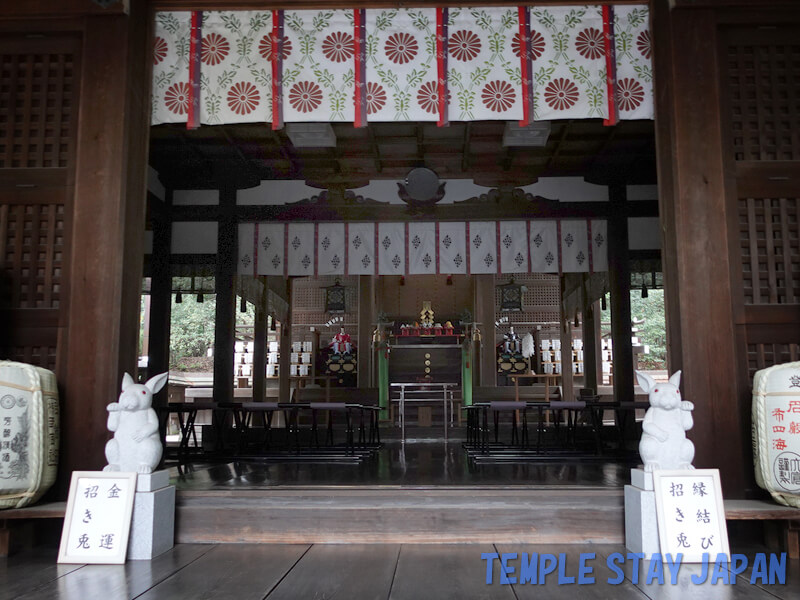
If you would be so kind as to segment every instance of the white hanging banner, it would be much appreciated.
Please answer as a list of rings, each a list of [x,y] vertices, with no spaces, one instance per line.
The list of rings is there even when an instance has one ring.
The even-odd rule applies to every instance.
[[[257,255],[256,256],[255,233],[255,224],[249,223],[242,223],[238,225],[238,254],[237,273],[241,275],[254,275],[256,272],[255,268]]]
[[[287,251],[288,275],[299,276],[306,276],[313,275],[315,271],[314,266],[314,252],[315,248],[314,239],[314,223],[289,223],[288,228],[288,238]]]
[[[588,227],[587,221],[583,220],[562,220],[561,225],[562,272],[589,272],[589,264]]]
[[[348,261],[347,271],[349,275],[372,275],[376,274],[375,237],[375,223],[350,223],[347,225],[348,233],[347,247]]]
[[[470,273],[475,274],[498,273],[497,262],[497,241],[496,237],[497,221],[477,221],[469,223],[470,267]]]
[[[501,273],[528,273],[529,267],[528,254],[529,250],[527,230],[527,223],[524,221],[500,221],[500,247]]]
[[[260,223],[258,226],[258,245],[257,274],[262,275],[274,275],[283,276],[285,272],[284,263],[285,233],[286,225],[283,223]]]
[[[408,262],[408,274],[433,274],[437,273],[436,234],[436,223],[431,222],[429,223],[410,223],[408,226],[408,238],[407,242]]]
[[[462,222],[440,222],[438,225],[439,272],[445,274],[464,274],[468,272],[467,266],[466,223]]]
[[[319,223],[317,236],[318,240],[317,247],[317,271],[318,275],[343,275],[345,271],[344,256],[345,258],[345,230],[344,223]]]
[[[559,273],[559,256],[560,246],[558,236],[558,225],[556,221],[548,220],[535,220],[530,222],[530,240],[531,272],[554,273]]]
[[[405,223],[378,223],[378,273],[381,275],[404,275],[406,270],[405,265]]]
[[[591,239],[592,265],[592,270],[596,272],[608,271],[608,265],[607,248],[608,244],[607,221],[603,220],[592,220],[590,223],[591,228],[590,235]]]

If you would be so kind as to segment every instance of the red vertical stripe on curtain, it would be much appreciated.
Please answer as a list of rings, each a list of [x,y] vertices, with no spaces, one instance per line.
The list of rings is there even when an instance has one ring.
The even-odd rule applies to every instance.
[[[202,42],[202,11],[192,11],[191,16],[190,44],[189,53],[189,95],[188,110],[186,128],[190,130],[198,128],[200,124],[200,99],[201,91],[200,80],[201,64]]]
[[[533,84],[531,72],[532,68],[530,49],[531,38],[530,21],[530,14],[528,6],[519,6],[518,10],[519,30],[522,91],[523,118],[518,124],[523,127],[528,126],[533,120],[533,108],[532,104],[533,94]]]
[[[613,6],[609,5],[602,6],[603,32],[605,50],[606,68],[606,76],[608,103],[608,118],[604,120],[604,125],[608,126],[612,126],[616,124],[618,120],[618,112],[616,98],[616,58],[614,28],[614,11]]]
[[[354,44],[355,102],[355,116],[354,127],[365,127],[367,124],[367,119],[368,113],[367,109],[366,70],[366,9],[354,9]]]
[[[436,27],[437,88],[437,95],[439,118],[437,124],[440,127],[449,126],[448,107],[447,71],[448,65],[447,59],[448,51],[448,22],[449,14],[447,8],[437,8],[436,16],[437,20]]]
[[[589,219],[587,219],[588,245],[588,252],[589,270],[590,274],[594,272],[593,259],[593,253],[592,230],[592,221]]]
[[[271,40],[272,54],[271,58],[272,76],[272,130],[278,130],[283,127],[282,69],[284,37],[284,14],[282,10],[272,10],[272,27]]]

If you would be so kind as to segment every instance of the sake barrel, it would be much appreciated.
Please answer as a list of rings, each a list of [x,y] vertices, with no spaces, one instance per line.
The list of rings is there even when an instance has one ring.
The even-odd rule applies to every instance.
[[[7,361],[0,361],[0,446],[0,509],[23,507],[36,501],[55,481],[57,469],[59,441],[59,407],[57,386],[55,374],[45,369],[22,363]]]
[[[752,430],[756,481],[759,486],[767,490],[778,503],[800,508],[800,361],[778,365],[756,372],[754,379],[752,409]]]

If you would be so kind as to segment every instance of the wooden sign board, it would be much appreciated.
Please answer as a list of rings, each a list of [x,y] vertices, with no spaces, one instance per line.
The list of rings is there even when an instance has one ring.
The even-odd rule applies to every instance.
[[[90,471],[73,472],[71,482],[59,552],[58,563],[121,564],[125,563],[136,485],[137,473]]]
[[[661,555],[669,554],[674,557],[683,553],[683,563],[703,563],[703,555],[707,554],[712,563],[720,553],[730,557],[730,553],[719,473],[717,469],[699,470],[654,470],[653,477]]]

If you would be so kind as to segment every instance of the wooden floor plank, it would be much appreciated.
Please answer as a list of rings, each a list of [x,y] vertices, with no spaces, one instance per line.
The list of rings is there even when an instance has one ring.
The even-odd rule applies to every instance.
[[[313,546],[269,595],[267,600],[286,600],[328,598],[370,599],[381,600],[388,598],[400,550],[400,545],[385,545],[329,544]]]
[[[607,567],[605,560],[599,552],[603,548],[615,551],[616,546],[594,546],[590,544],[572,545],[540,545],[496,544],[498,553],[517,553],[517,559],[508,563],[516,569],[511,576],[516,578],[517,582],[513,587],[517,600],[525,600],[546,597],[550,600],[573,600],[577,597],[590,599],[611,598],[618,600],[647,600],[647,596],[629,581],[616,585],[607,584],[609,579],[615,576]],[[520,565],[522,553],[528,553],[528,561],[535,552],[540,557],[544,554],[552,554],[560,561],[560,554],[564,553],[565,575],[576,579],[574,584],[558,585],[558,569],[544,578],[545,585],[528,583],[520,584]],[[595,553],[595,560],[590,560],[587,556],[586,565],[593,568],[594,584],[577,585],[581,553]],[[496,579],[494,585],[499,585]]]
[[[665,568],[664,574],[665,582],[662,586],[656,580],[647,585],[646,580],[650,561],[641,561],[639,567],[638,581],[633,584],[653,600],[774,600],[776,596],[756,586],[752,585],[746,580],[738,578],[735,585],[726,585],[719,583],[712,585],[709,580],[697,585],[690,580],[693,575],[701,576],[701,564],[685,564],[680,567],[677,583],[672,585],[669,578],[669,571]],[[633,581],[634,576],[633,561],[627,560],[620,565],[628,581]],[[619,552],[627,557],[627,550],[621,546],[600,549],[604,562],[610,553]],[[778,598],[782,597],[778,590]]]
[[[789,559],[787,556],[786,563],[786,579],[784,585],[777,584],[775,585],[764,584],[759,581],[753,582],[755,586],[759,587],[784,600],[800,600],[800,559]],[[748,567],[744,572],[737,576],[737,584],[740,579],[750,581],[752,575],[754,558],[757,552],[764,552],[769,554],[769,551],[763,548],[752,549],[746,548],[731,549],[731,552],[745,554],[748,559]]]
[[[213,598],[217,600],[261,600],[268,594],[308,549],[307,545],[267,545],[229,544],[215,547],[188,566],[139,597],[140,600],[199,600]]]
[[[492,544],[432,544],[430,545],[402,545],[390,597],[391,600],[419,600],[429,598],[439,600],[476,600],[480,599],[495,600],[514,600],[514,595],[510,586],[490,585],[485,584],[486,562],[480,558],[482,553],[491,553],[496,551]],[[495,575],[499,576],[499,568]]]
[[[63,600],[80,600],[93,597],[110,600],[135,598],[169,577],[211,550],[214,546],[194,545],[180,545],[150,561],[143,560],[129,561],[124,565],[86,565],[73,570],[46,584],[34,588],[26,586],[26,594],[17,597],[21,600],[32,600],[36,598],[57,598]],[[59,565],[59,568],[74,567],[79,565]]]
[[[71,572],[81,568],[81,565],[57,565],[58,548],[38,548],[8,557],[0,559],[0,600],[10,600],[39,587],[46,585]]]

